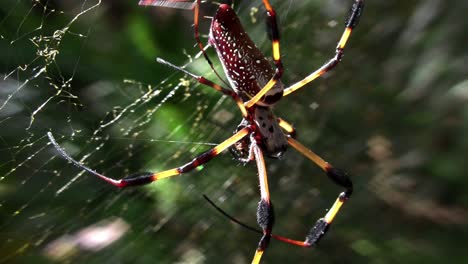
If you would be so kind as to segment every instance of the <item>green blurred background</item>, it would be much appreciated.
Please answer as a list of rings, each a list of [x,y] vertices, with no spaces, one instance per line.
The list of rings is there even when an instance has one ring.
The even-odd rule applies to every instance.
[[[201,195],[205,193],[224,209],[250,225],[256,226],[255,212],[259,196],[255,165],[242,166],[227,153],[208,163],[201,171],[129,190],[117,190],[66,162],[49,144],[45,134],[51,130],[61,145],[74,157],[97,171],[116,178],[136,172],[162,170],[183,164],[200,152],[230,136],[240,120],[240,114],[230,99],[188,80],[185,76],[155,62],[155,57],[161,57],[216,81],[204,59],[198,59],[192,29],[193,17],[190,11],[137,6],[137,1],[40,1],[5,0],[0,5],[0,199],[0,263],[250,263],[260,236],[229,222],[205,202]],[[465,18],[468,2],[463,0],[391,1],[367,1],[361,22],[352,35],[341,64],[333,71],[278,104],[274,112],[294,124],[298,131],[298,139],[338,167],[345,168],[352,176],[355,186],[354,196],[343,208],[329,232],[316,249],[302,249],[274,241],[264,256],[264,263],[467,263],[468,183],[466,157],[468,153],[468,51],[468,22]],[[271,1],[279,14],[285,83],[292,84],[310,73],[333,55],[351,1],[339,0]],[[275,233],[301,240],[316,220],[324,214],[341,190],[332,184],[317,167],[293,150],[289,150],[282,160],[267,160],[271,192],[277,215]],[[247,31],[268,57],[272,48],[265,33],[262,1],[235,1],[235,7]],[[211,16],[216,9],[215,5],[207,3],[202,5],[202,15]],[[201,31],[205,42],[210,20],[202,19]],[[208,52],[219,70],[214,51]]]

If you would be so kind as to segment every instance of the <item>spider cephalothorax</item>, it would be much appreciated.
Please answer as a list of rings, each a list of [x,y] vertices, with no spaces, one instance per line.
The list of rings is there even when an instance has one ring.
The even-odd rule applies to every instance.
[[[266,156],[273,158],[281,158],[288,147],[287,137],[279,125],[276,117],[273,113],[270,107],[257,106],[250,108],[249,114],[249,118],[244,118],[235,131],[236,132],[248,126],[252,131],[250,137],[246,137],[234,144],[230,149],[231,152],[235,158],[244,163],[252,160],[252,144],[258,145],[263,151]]]

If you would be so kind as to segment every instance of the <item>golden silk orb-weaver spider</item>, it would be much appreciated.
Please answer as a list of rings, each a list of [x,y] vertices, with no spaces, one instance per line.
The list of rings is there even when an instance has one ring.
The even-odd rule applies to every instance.
[[[335,55],[327,62],[300,81],[287,87],[281,81],[283,70],[280,52],[280,37],[275,11],[268,0],[262,0],[266,10],[268,34],[272,44],[274,68],[248,36],[231,6],[226,4],[221,4],[212,19],[209,35],[209,45],[215,49],[229,83],[225,83],[213,66],[200,39],[198,29],[200,0],[191,1],[183,0],[141,0],[138,4],[146,6],[160,6],[183,9],[191,9],[194,13],[194,31],[197,44],[212,69],[223,83],[230,85],[231,90],[201,76],[193,74],[160,58],[157,61],[186,74],[205,86],[210,87],[232,98],[237,105],[243,118],[233,135],[213,148],[199,155],[189,162],[179,167],[155,173],[147,172],[131,175],[118,180],[103,175],[78,162],[67,154],[56,142],[51,132],[47,132],[49,139],[62,156],[80,168],[119,188],[148,184],[158,180],[186,173],[209,161],[225,150],[229,148],[237,160],[244,163],[255,161],[257,166],[261,196],[257,211],[257,221],[262,231],[245,225],[224,213],[230,219],[252,230],[262,234],[261,238],[251,263],[259,263],[263,254],[272,238],[301,247],[309,247],[317,244],[324,235],[343,204],[349,199],[353,191],[352,182],[345,172],[334,167],[295,139],[295,130],[289,123],[273,114],[272,107],[282,98],[298,90],[335,67],[341,60],[345,46],[353,30],[357,25],[364,6],[363,0],[354,0],[345,23],[345,29],[337,45]],[[290,239],[272,233],[274,222],[273,206],[271,201],[264,156],[280,158],[284,153],[289,145],[321,168],[334,183],[345,189],[338,197],[326,215],[318,220],[308,233],[304,241]],[[223,213],[224,212],[210,201],[214,206]]]

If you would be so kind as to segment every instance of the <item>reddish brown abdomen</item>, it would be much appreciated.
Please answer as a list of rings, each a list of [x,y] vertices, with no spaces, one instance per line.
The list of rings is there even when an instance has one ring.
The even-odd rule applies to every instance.
[[[209,42],[215,48],[223,66],[225,73],[233,89],[240,95],[243,100],[248,100],[256,94],[274,76],[274,71],[270,64],[263,54],[256,46],[244,30],[240,22],[233,9],[228,5],[223,4],[219,8],[213,19],[211,26]],[[264,99],[258,103],[262,105],[270,105],[277,101],[282,96],[283,84],[279,81],[266,95]]]

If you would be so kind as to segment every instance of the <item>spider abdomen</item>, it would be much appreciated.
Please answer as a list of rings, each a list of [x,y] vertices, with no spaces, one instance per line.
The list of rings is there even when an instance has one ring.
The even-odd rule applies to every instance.
[[[246,33],[234,11],[229,5],[221,5],[214,17],[211,25],[209,42],[214,47],[223,66],[224,71],[232,87],[241,98],[246,101],[256,95],[268,82],[273,76],[275,72],[269,62]],[[282,97],[284,85],[280,80],[275,85],[257,104],[264,106],[272,105]]]

